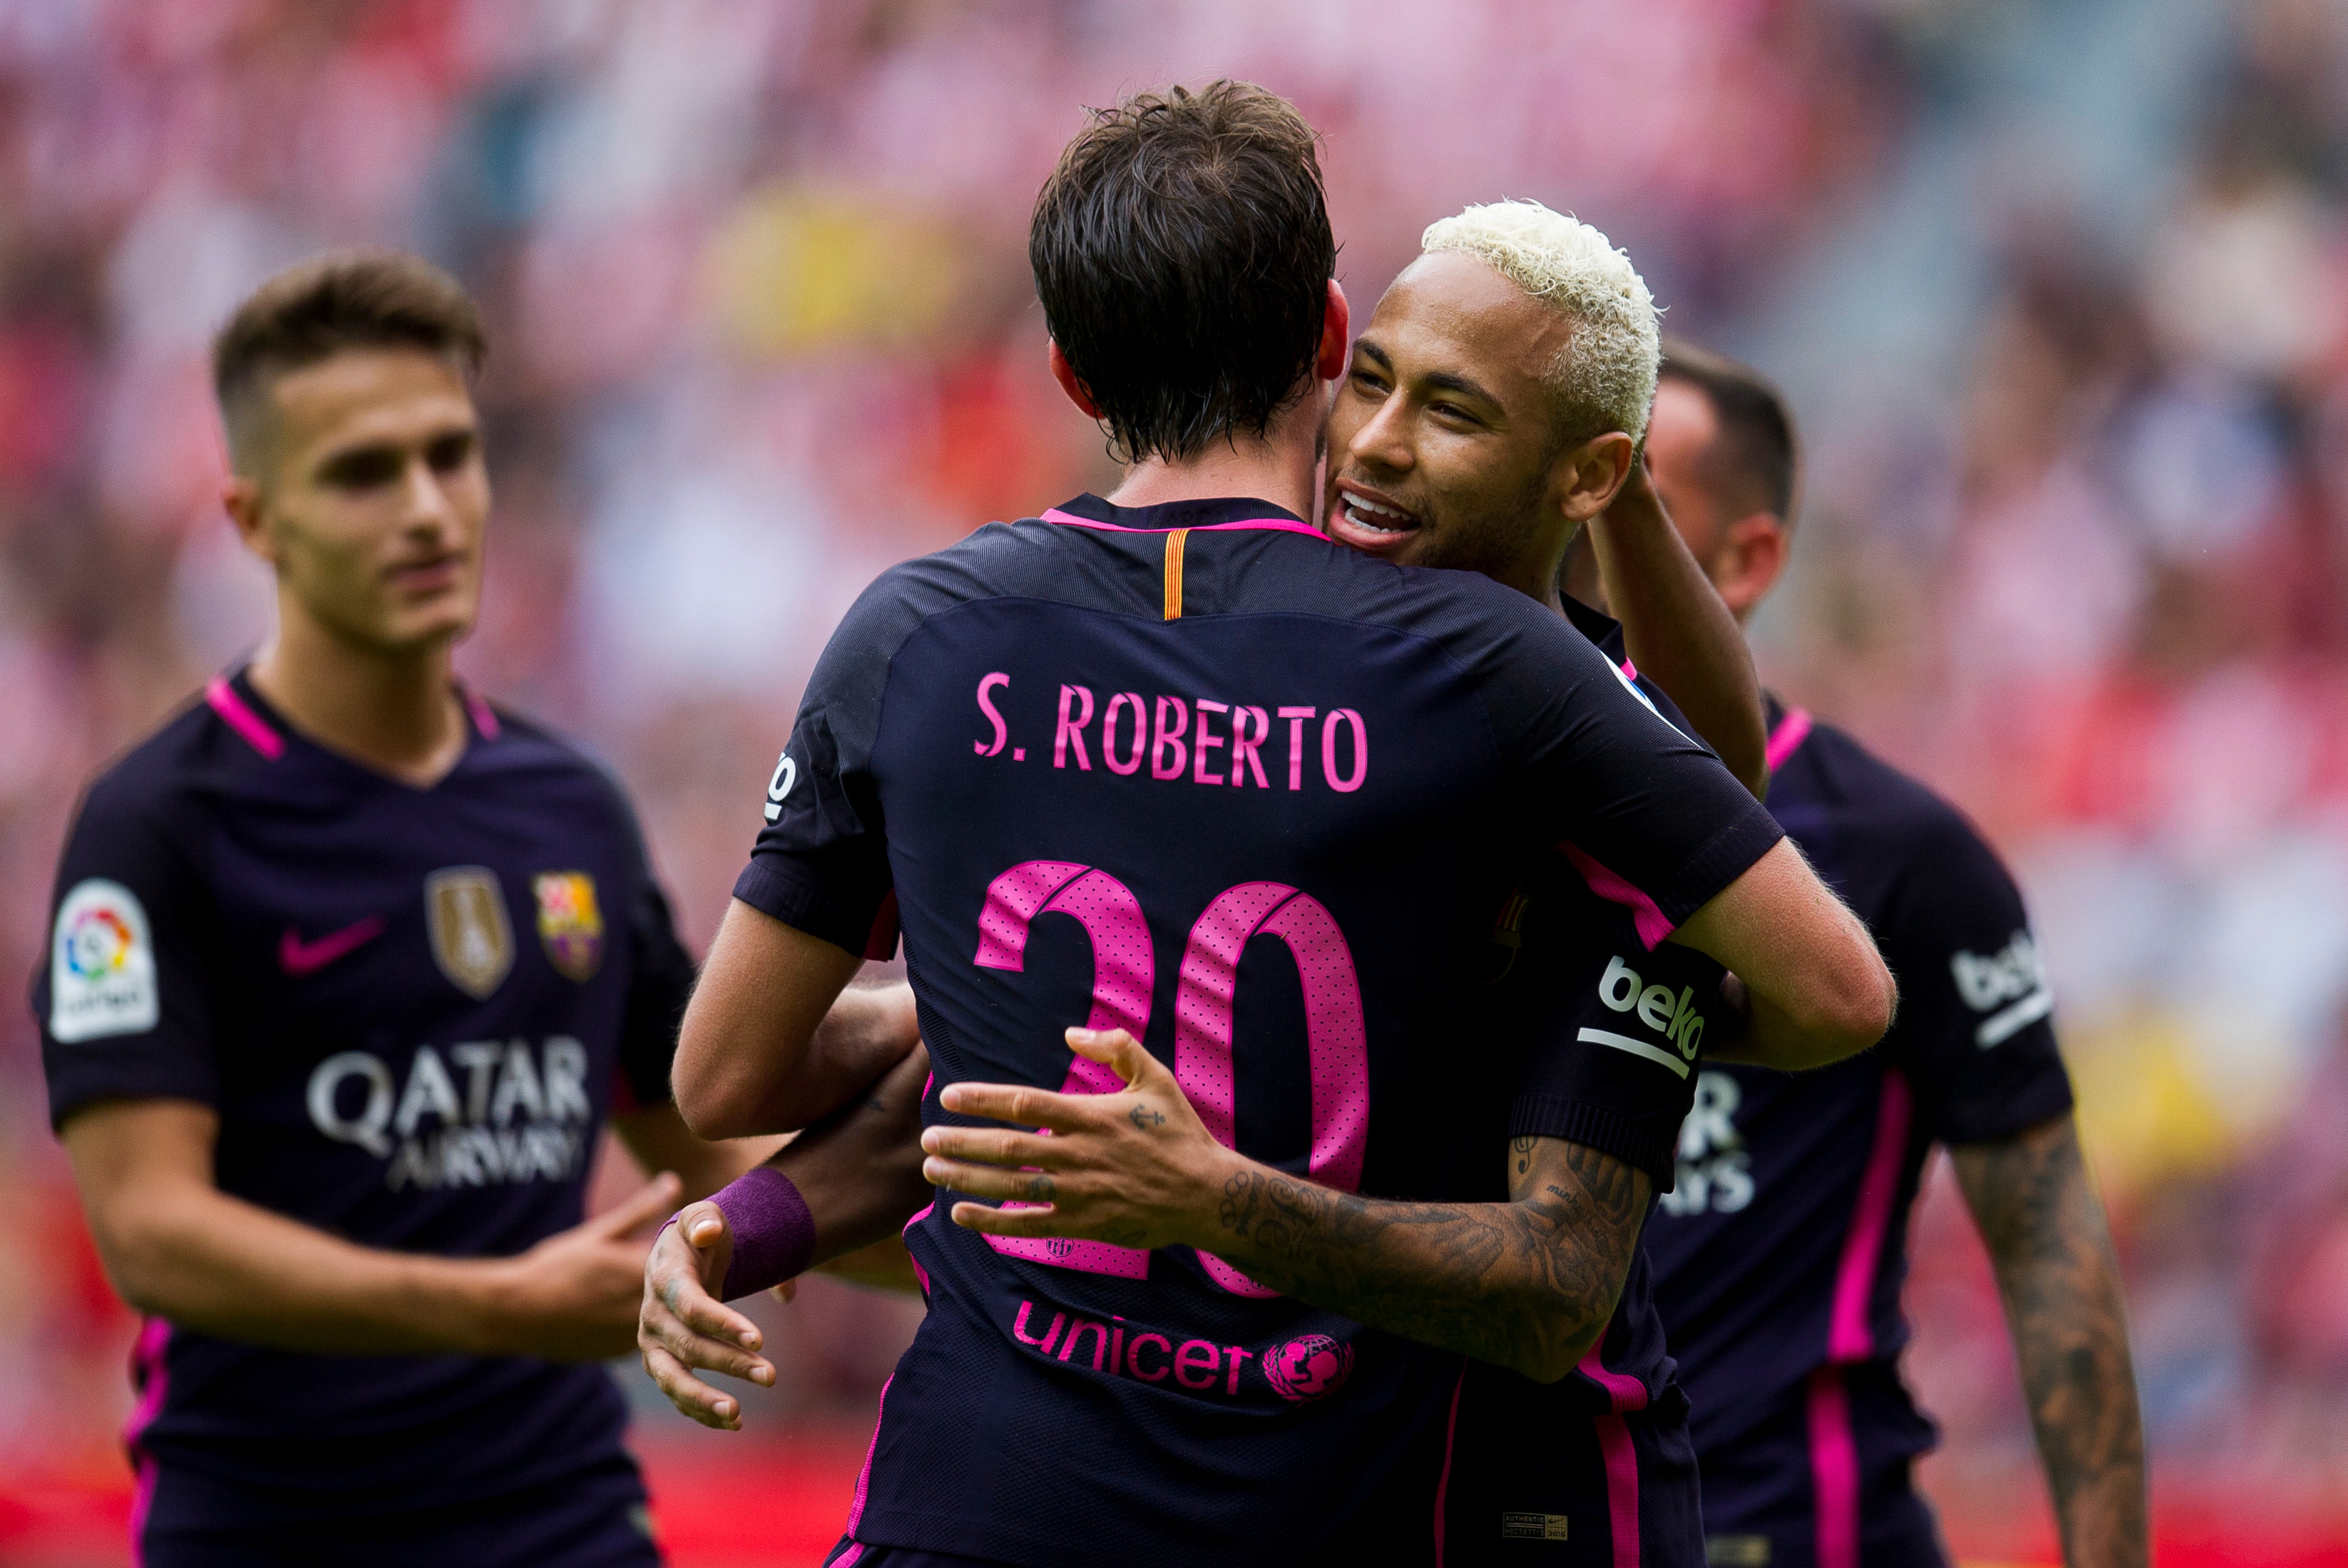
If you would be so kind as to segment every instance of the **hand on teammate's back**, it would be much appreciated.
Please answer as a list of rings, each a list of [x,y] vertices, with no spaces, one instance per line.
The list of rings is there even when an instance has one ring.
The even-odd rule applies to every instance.
[[[668,1212],[682,1190],[677,1176],[664,1171],[612,1209],[544,1240],[506,1263],[500,1293],[502,1314],[510,1319],[514,1351],[561,1360],[597,1360],[624,1354],[632,1344],[648,1246],[636,1233]]]
[[[943,1089],[940,1101],[946,1110],[1048,1130],[1050,1136],[1007,1128],[932,1127],[923,1133],[924,1175],[938,1187],[1005,1203],[955,1202],[950,1217],[964,1228],[1006,1236],[1079,1236],[1137,1248],[1212,1242],[1201,1223],[1201,1194],[1220,1192],[1231,1155],[1208,1131],[1171,1072],[1124,1032],[1070,1028],[1066,1038],[1078,1056],[1110,1066],[1124,1085],[1121,1093],[1066,1095],[1023,1086],[959,1083]]]

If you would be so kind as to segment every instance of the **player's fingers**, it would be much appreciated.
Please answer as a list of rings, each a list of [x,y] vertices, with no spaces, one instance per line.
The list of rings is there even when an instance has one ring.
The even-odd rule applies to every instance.
[[[692,1332],[754,1351],[760,1349],[764,1335],[756,1324],[705,1290],[694,1275],[680,1272],[653,1281],[654,1295],[669,1314]]]
[[[612,1209],[588,1222],[592,1233],[609,1238],[623,1236],[669,1212],[682,1191],[681,1180],[673,1172],[664,1171],[657,1174]]]
[[[766,1387],[772,1387],[776,1375],[772,1363],[743,1348],[736,1341],[696,1334],[684,1321],[671,1315],[641,1325],[651,1332],[660,1346],[686,1367],[716,1372]]]
[[[726,1238],[730,1226],[724,1211],[713,1201],[702,1200],[687,1206],[679,1212],[677,1228],[689,1245],[697,1250],[705,1251]]]
[[[1076,1054],[1110,1067],[1127,1088],[1135,1088],[1154,1073],[1166,1076],[1164,1068],[1135,1041],[1128,1032],[1121,1029],[1103,1031],[1072,1027],[1066,1031],[1066,1041]]]
[[[1058,1130],[1071,1130],[1086,1124],[1082,1097],[1066,1096],[1025,1086],[967,1083],[957,1083],[941,1091],[940,1104],[949,1111],[1011,1122],[1025,1127],[1047,1127]]]
[[[644,1362],[655,1385],[678,1410],[704,1425],[724,1430],[739,1430],[740,1402],[695,1377],[663,1348],[649,1346],[644,1352]]]
[[[1006,1236],[1047,1237],[1060,1233],[1056,1212],[1047,1207],[997,1208],[980,1203],[957,1202],[950,1212],[950,1216],[957,1225],[983,1233]]]
[[[1063,1195],[1062,1181],[1047,1172],[1008,1170],[994,1166],[967,1164],[931,1155],[924,1160],[922,1175],[933,1185],[974,1196],[1013,1200],[1029,1203],[1048,1204]]]
[[[1065,1138],[1055,1140],[998,1129],[938,1126],[924,1130],[921,1141],[925,1152],[960,1160],[1007,1166],[1031,1165],[1054,1168],[1067,1164],[1072,1159],[1070,1141]]]

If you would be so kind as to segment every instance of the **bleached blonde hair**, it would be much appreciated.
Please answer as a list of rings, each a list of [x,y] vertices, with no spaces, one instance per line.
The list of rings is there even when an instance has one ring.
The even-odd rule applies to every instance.
[[[1464,253],[1482,260],[1565,319],[1573,330],[1544,377],[1561,397],[1568,425],[1578,440],[1615,429],[1643,440],[1656,386],[1661,356],[1659,310],[1629,257],[1596,228],[1529,200],[1475,205],[1428,226],[1422,234],[1422,253]]]

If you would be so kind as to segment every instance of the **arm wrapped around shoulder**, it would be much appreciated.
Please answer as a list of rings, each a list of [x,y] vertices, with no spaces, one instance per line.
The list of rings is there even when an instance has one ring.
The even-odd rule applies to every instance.
[[[801,1274],[811,1262],[816,1243],[815,1223],[807,1202],[790,1178],[769,1166],[759,1165],[712,1196],[712,1201],[724,1214],[732,1235],[732,1256],[719,1296],[727,1302],[765,1290]]]

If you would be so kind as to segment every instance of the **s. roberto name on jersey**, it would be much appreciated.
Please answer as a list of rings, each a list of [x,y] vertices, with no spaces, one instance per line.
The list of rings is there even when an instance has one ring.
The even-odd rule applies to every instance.
[[[1313,777],[1338,793],[1357,792],[1369,776],[1370,747],[1367,723],[1358,709],[1290,703],[1258,704],[1200,696],[1117,691],[1102,695],[1086,684],[1061,683],[1056,689],[1056,711],[1045,707],[1022,731],[1037,737],[1050,728],[1052,768],[1092,772],[1097,761],[1108,775],[1129,779],[1146,771],[1153,780],[1303,791]],[[977,716],[989,733],[971,742],[975,756],[1025,764],[1030,748],[1018,744],[1006,708],[1019,712],[1019,697],[1006,671],[983,675],[973,691]],[[776,821],[798,776],[798,765],[786,748],[769,778],[764,816]]]

